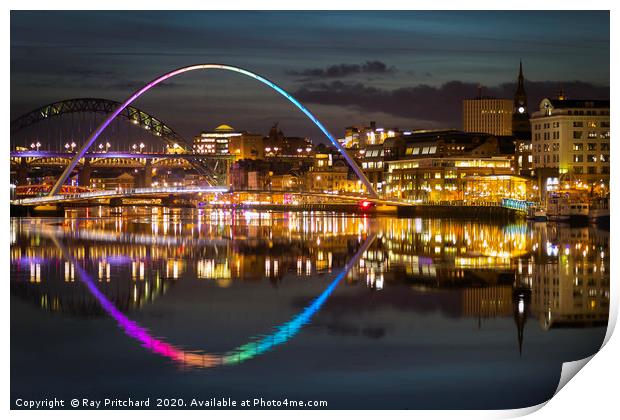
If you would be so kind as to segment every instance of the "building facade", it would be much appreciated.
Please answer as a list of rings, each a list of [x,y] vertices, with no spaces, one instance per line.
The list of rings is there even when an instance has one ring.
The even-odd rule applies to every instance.
[[[487,133],[500,136],[511,135],[512,131],[513,103],[508,99],[484,98],[480,97],[475,99],[467,99],[463,101],[463,131],[471,133]]]
[[[346,149],[355,148],[363,149],[368,146],[382,144],[386,139],[403,134],[403,132],[395,128],[385,128],[377,127],[375,121],[371,121],[369,126],[350,126],[345,129],[345,137],[338,140]]]
[[[386,182],[386,196],[394,198],[412,202],[435,203],[458,201],[471,203],[484,202],[499,202],[502,198],[509,197],[524,199],[528,193],[528,187],[525,179],[513,175],[510,157],[491,157],[483,158],[461,157],[445,158],[406,159],[386,162],[387,169]]]
[[[230,139],[234,137],[239,137],[243,133],[235,131],[235,129],[228,125],[222,124],[214,129],[213,131],[204,131],[193,139],[193,152],[197,154],[212,155],[221,156],[230,154]]]
[[[559,176],[567,174],[575,180],[590,184],[601,182],[608,184],[610,169],[610,102],[602,100],[584,100],[550,99],[546,98],[541,101],[538,111],[534,112],[531,118],[533,167],[536,172]]]

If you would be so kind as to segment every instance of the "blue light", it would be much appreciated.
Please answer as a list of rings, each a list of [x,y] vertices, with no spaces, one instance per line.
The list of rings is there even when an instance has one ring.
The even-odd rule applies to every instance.
[[[49,196],[57,195],[64,183],[79,161],[95,142],[108,125],[128,106],[141,95],[153,87],[166,80],[180,74],[194,70],[207,69],[219,69],[237,72],[255,79],[267,85],[286,98],[307,116],[325,135],[330,141],[339,151],[356,174],[365,186],[369,195],[373,198],[378,198],[378,195],[363,172],[342,146],[313,114],[291,95],[283,89],[271,81],[259,75],[238,67],[220,64],[198,64],[184,67],[177,69],[160,76],[147,84],[133,94],[126,100],[111,114],[101,123],[81,147],[59,178],[50,191]]]

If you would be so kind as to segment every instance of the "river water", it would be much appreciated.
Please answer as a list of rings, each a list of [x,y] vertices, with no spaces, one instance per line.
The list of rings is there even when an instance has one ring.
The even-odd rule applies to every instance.
[[[548,400],[557,388],[562,362],[585,358],[600,349],[605,333],[609,307],[609,232],[595,227],[523,222],[511,224],[456,220],[379,218],[316,212],[299,213],[243,212],[131,207],[116,215],[104,207],[68,211],[64,218],[11,218],[11,397],[28,399],[59,398],[178,398],[187,405],[192,399],[230,398],[239,401],[253,398],[327,401],[327,409],[458,408],[488,409],[526,407]]]

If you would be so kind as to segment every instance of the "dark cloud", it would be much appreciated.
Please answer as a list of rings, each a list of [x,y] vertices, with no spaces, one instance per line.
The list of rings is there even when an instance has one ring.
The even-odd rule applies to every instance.
[[[287,74],[295,76],[301,76],[307,78],[340,78],[358,74],[370,74],[375,75],[396,73],[396,68],[392,66],[391,67],[380,61],[368,61],[362,64],[349,64],[343,63],[329,66],[325,68],[310,68],[299,71],[288,71]]]
[[[438,87],[423,84],[390,90],[378,88],[357,82],[338,81],[306,83],[293,94],[304,103],[327,105],[348,106],[364,112],[383,112],[398,117],[410,118],[419,121],[427,121],[435,126],[454,127],[461,127],[462,99],[476,97],[478,90],[478,84],[453,80]],[[534,82],[526,81],[526,90],[529,95],[529,106],[532,111],[544,97],[555,97],[561,87],[569,98],[609,99],[609,87],[578,81],[565,82],[553,81]],[[497,86],[483,88],[483,95],[501,98],[512,98],[516,87],[515,83],[503,83]]]

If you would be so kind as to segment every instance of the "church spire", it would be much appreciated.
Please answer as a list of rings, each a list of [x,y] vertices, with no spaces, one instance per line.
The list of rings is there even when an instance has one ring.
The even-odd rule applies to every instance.
[[[514,104],[512,122],[512,129],[513,135],[522,140],[531,138],[531,130],[527,102],[527,97],[525,89],[522,60],[519,61],[519,70],[517,86],[514,96]]]
[[[524,81],[522,61],[520,59],[519,69],[518,82],[517,89],[515,93],[515,104],[518,108],[518,106],[522,106],[526,107],[527,101],[526,93],[525,92]]]

